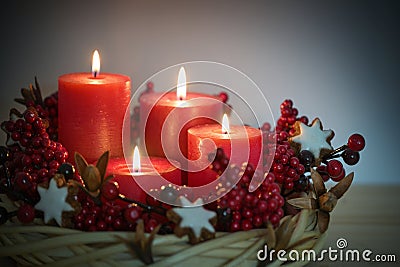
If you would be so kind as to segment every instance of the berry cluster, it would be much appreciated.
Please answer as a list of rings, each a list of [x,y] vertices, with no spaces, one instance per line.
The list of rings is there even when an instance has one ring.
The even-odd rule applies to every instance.
[[[128,199],[119,193],[119,187],[117,183],[109,181],[104,184],[101,190],[101,203],[96,203],[91,196],[87,195],[83,190],[78,195],[78,201],[82,204],[82,208],[80,212],[76,214],[73,220],[76,229],[88,231],[133,231],[136,229],[137,221],[141,218],[144,222],[146,232],[152,232],[159,224],[163,224],[162,233],[172,233],[165,217],[165,210],[158,201],[151,201],[153,206]]]
[[[248,188],[251,180],[254,176],[263,175],[261,172],[255,171],[252,165],[244,163],[241,167],[233,165],[227,166],[228,159],[219,147],[212,165],[213,170],[219,173],[226,172],[220,178],[222,184],[230,185],[229,183],[239,180],[232,190],[217,201],[217,212],[219,216],[217,229],[232,232],[243,230],[248,230],[265,226],[267,222],[271,222],[275,226],[279,224],[280,219],[282,218],[284,213],[282,208],[284,204],[284,199],[280,193],[280,187],[275,182],[275,177],[273,173],[269,173],[261,186],[255,192],[249,192]]]
[[[56,92],[51,95],[45,98],[43,107],[44,111],[42,115],[48,114],[47,120],[49,121],[49,126],[47,129],[47,133],[49,134],[49,138],[54,141],[58,141],[58,92]]]
[[[291,134],[293,134],[293,126],[296,121],[300,121],[304,123],[308,123],[308,119],[307,116],[297,117],[299,111],[293,107],[293,102],[287,99],[280,105],[281,113],[275,132],[271,131],[271,126],[268,122],[262,126],[264,146],[263,144],[264,164],[273,159],[273,162],[270,170],[267,169],[263,170],[267,172],[270,171],[275,177],[275,181],[279,184],[281,184],[285,192],[290,191],[294,189],[303,191],[307,185],[307,182],[304,178],[305,167],[291,147],[288,139]]]
[[[7,133],[7,147],[4,146],[0,147],[1,168],[0,175],[0,190],[13,200],[21,200],[22,203],[18,211],[17,216],[20,221],[25,223],[33,220],[35,216],[35,211],[33,207],[39,200],[37,189],[38,184],[42,183],[46,183],[56,174],[58,169],[66,160],[68,156],[68,152],[61,144],[57,142],[58,123],[57,94],[54,94],[42,100],[36,88],[36,93],[39,97],[34,98],[27,93],[24,94],[25,99],[17,99],[17,102],[22,103],[26,105],[26,110],[22,113],[13,108],[10,112],[10,119],[1,123],[1,129]]]
[[[298,109],[293,107],[293,101],[289,99],[285,99],[280,106],[281,116],[279,117],[275,131],[278,133],[283,132],[287,132],[290,136],[294,134],[293,125],[294,125],[296,121],[300,121],[305,124],[307,125],[309,121],[308,117],[304,116],[298,117]]]
[[[345,177],[346,173],[343,164],[338,160],[333,158],[339,158],[341,157],[346,164],[351,166],[357,164],[360,158],[359,152],[364,149],[365,145],[365,140],[363,136],[359,134],[352,134],[348,139],[347,145],[345,145],[333,151],[325,157],[324,156],[323,163],[325,163],[317,167],[317,170],[321,175],[325,182],[330,179],[335,182],[338,182]],[[313,164],[312,162],[309,164]]]

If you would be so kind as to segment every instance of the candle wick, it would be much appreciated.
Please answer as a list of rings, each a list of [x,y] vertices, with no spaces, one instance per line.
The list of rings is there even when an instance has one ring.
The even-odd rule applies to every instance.
[[[183,97],[179,97],[179,100],[182,101],[183,99]]]
[[[97,76],[97,71],[93,71],[95,72],[93,74],[95,79]]]

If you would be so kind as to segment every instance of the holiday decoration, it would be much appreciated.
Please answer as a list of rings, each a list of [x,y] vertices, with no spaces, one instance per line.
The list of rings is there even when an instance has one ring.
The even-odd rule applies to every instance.
[[[35,205],[35,208],[44,212],[44,222],[47,223],[54,218],[58,225],[62,226],[62,213],[65,211],[71,211],[75,210],[66,201],[68,193],[68,188],[65,186],[58,188],[57,184],[55,179],[51,179],[49,185],[47,189],[40,186],[39,185],[37,189],[39,193],[40,197],[40,201]]]
[[[80,145],[76,143],[76,151],[69,151],[58,141],[58,93],[42,99],[39,83],[35,77],[35,85],[21,91],[23,97],[15,100],[25,106],[23,113],[14,108],[10,112],[10,118],[0,125],[7,135],[6,145],[0,147],[0,257],[9,256],[21,265],[52,265],[68,266],[84,264],[97,264],[141,266],[148,263],[157,266],[189,265],[200,260],[209,266],[249,264],[253,266],[271,264],[275,266],[292,263],[272,256],[257,260],[253,256],[265,245],[274,250],[297,250],[312,249],[317,252],[322,248],[330,220],[330,214],[337,202],[349,188],[354,178],[354,172],[347,175],[345,168],[356,165],[360,160],[360,153],[365,147],[365,140],[361,134],[351,134],[346,144],[335,149],[332,144],[334,131],[324,129],[319,118],[314,119],[310,125],[307,116],[301,116],[291,100],[284,100],[280,107],[281,114],[274,129],[268,121],[258,129],[245,126],[246,131],[254,134],[256,142],[251,141],[252,135],[242,138],[250,141],[250,161],[230,162],[235,156],[222,142],[202,156],[206,166],[197,185],[217,180],[215,191],[198,199],[187,187],[177,163],[167,175],[168,185],[155,184],[150,196],[127,189],[133,180],[132,175],[118,174],[121,158],[111,159],[109,150],[100,151],[90,162],[79,151]],[[130,134],[135,144],[144,128],[161,132],[159,123],[165,122],[169,108],[162,98],[150,112],[151,99],[158,94],[153,92],[154,84],[149,82],[138,107],[133,107]],[[235,132],[235,128],[216,124],[223,112],[228,112],[233,108],[226,103],[229,98],[225,91],[217,95],[208,95],[203,98],[221,101],[207,111],[218,117],[213,125],[204,125],[202,121],[187,126],[188,132],[175,146],[186,146],[188,155],[198,152],[200,141],[213,135],[208,130],[217,126],[219,136]],[[195,93],[178,96],[168,94],[164,97],[173,99],[173,106],[191,100]],[[171,169],[165,158],[150,158],[149,163],[155,162],[154,169]],[[140,119],[147,114],[153,120],[161,120],[154,124],[143,125]],[[204,106],[187,104],[184,113],[191,108],[203,114]],[[261,180],[265,178],[258,188],[250,188],[252,179]],[[328,191],[324,185],[329,179],[337,183]],[[157,136],[155,146],[149,145],[157,155],[160,141]],[[221,194],[217,201],[208,201],[214,194]],[[163,199],[181,206],[177,207],[162,203]],[[71,152],[75,162],[66,163]],[[184,115],[173,118],[177,124]],[[134,167],[134,171],[140,172],[140,168]],[[308,262],[297,262],[299,266]]]
[[[181,208],[173,208],[167,212],[167,217],[172,221],[177,224],[175,227],[175,232],[178,237],[183,236],[187,234],[189,235],[189,242],[193,244],[199,243],[201,241],[210,239],[214,237],[215,230],[211,222],[212,220],[214,225],[216,221],[216,213],[205,209],[202,207],[203,203],[202,199],[197,199],[193,204],[184,197],[180,197],[179,201],[180,200],[183,207]]]

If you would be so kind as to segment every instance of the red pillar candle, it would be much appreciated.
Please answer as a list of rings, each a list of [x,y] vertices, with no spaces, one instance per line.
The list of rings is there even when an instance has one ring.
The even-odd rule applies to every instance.
[[[69,150],[69,155],[73,156],[75,151],[81,153],[89,162],[94,161],[106,151],[110,151],[110,157],[123,157],[122,140],[122,128],[124,116],[130,100],[130,91],[131,85],[130,78],[126,75],[103,73],[99,75],[97,70],[96,74],[84,73],[76,73],[61,75],[58,80],[59,88],[58,94],[59,100],[59,141]]]
[[[127,165],[125,159],[110,159],[107,168],[107,175],[112,174],[114,175],[113,181],[117,182],[119,186],[119,192],[129,198],[135,200],[145,203],[147,194],[138,184],[134,179],[140,179],[139,181],[140,185],[146,188],[160,189],[162,185],[160,179],[154,179],[155,177],[160,175],[169,182],[176,185],[181,185],[181,172],[178,162],[174,162],[173,166],[167,159],[158,157],[141,157],[141,167],[139,172],[131,172],[132,168]]]
[[[236,164],[242,164],[243,162],[247,162],[253,165],[256,168],[261,157],[262,149],[262,132],[258,129],[246,126],[230,126],[229,133],[225,133],[225,128],[218,124],[212,124],[210,125],[201,125],[193,127],[188,130],[188,159],[197,162],[192,162],[189,166],[190,169],[194,169],[200,166],[205,166],[209,165],[208,156],[211,153],[215,153],[215,148],[222,148],[229,159],[230,157],[230,162]],[[216,173],[209,168],[205,168],[203,171],[189,172],[188,177],[188,186],[195,187],[205,185],[215,180],[217,177]],[[232,146],[235,153],[231,153]],[[244,151],[249,151],[248,153]]]
[[[185,157],[187,157],[187,130],[196,125],[216,123],[222,115],[223,109],[223,104],[219,98],[205,94],[190,92],[186,93],[186,76],[183,68],[181,68],[178,79],[177,92],[161,93],[151,93],[142,95],[140,99],[140,122],[142,139],[147,150],[147,154],[151,156],[167,157],[178,161],[185,165]]]

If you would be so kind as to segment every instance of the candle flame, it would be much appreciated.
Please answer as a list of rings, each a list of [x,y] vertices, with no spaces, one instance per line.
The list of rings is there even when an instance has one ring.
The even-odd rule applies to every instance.
[[[136,172],[136,173],[141,171],[141,166],[139,150],[137,146],[135,146],[133,156],[133,171]]]
[[[95,78],[99,75],[100,69],[100,59],[99,55],[98,50],[95,50],[93,54],[92,61],[92,73],[94,78]]]
[[[177,99],[180,100],[185,100],[186,98],[186,75],[185,70],[182,66],[179,71],[177,85]]]
[[[230,129],[229,121],[228,118],[227,114],[225,114],[223,115],[222,124],[222,133],[227,134],[229,133]]]

